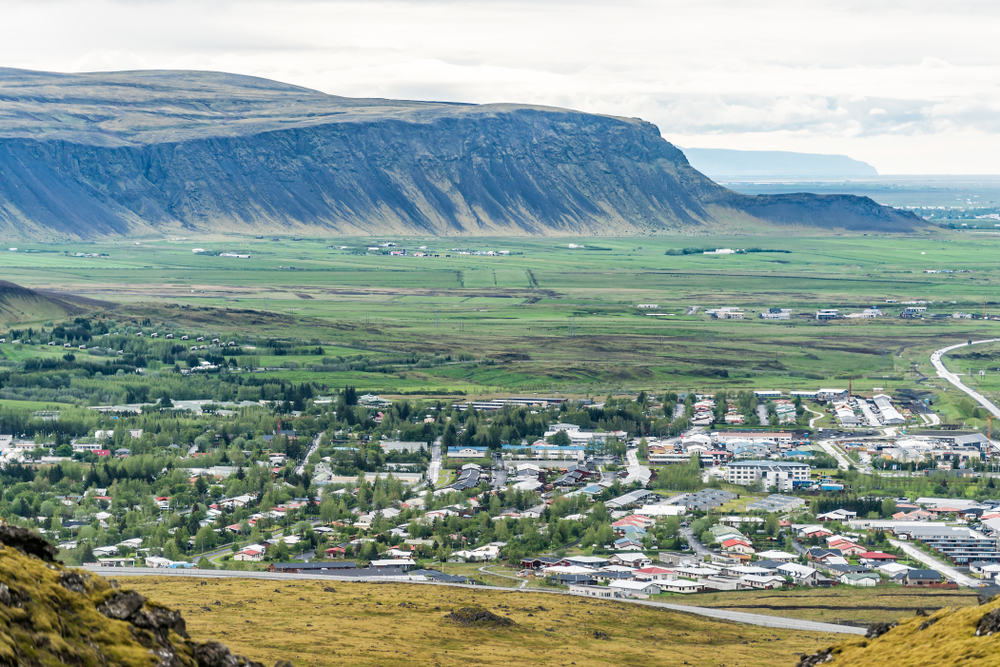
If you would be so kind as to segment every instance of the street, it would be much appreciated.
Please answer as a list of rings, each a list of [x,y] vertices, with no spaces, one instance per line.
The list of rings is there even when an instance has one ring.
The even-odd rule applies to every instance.
[[[957,388],[965,393],[986,409],[995,417],[1000,418],[1000,409],[983,395],[967,386],[959,379],[958,375],[947,370],[943,363],[943,358],[946,353],[962,347],[967,347],[969,343],[962,343],[937,350],[931,354],[930,360],[937,372],[937,375],[945,379]],[[977,345],[998,342],[1000,339],[987,339],[989,340],[972,341],[970,345]]]
[[[982,582],[962,574],[942,561],[929,555],[917,548],[904,542],[890,538],[889,541],[892,545],[901,549],[910,556],[926,565],[930,568],[940,572],[960,585],[975,588],[981,587]]]

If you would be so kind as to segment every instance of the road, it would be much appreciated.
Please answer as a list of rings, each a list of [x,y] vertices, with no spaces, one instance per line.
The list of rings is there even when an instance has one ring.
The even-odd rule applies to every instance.
[[[440,476],[442,465],[442,457],[441,446],[439,442],[435,442],[431,448],[431,460],[428,466],[427,475],[427,481],[431,489],[436,488]]]
[[[682,528],[678,531],[685,539],[689,545],[699,557],[711,556],[711,551],[701,543],[699,538],[693,534],[690,528]]]
[[[316,435],[309,450],[306,454],[301,464],[295,468],[295,473],[298,475],[302,475],[304,471],[304,468],[309,458],[314,452],[318,450],[320,443],[321,433]]]
[[[83,568],[106,577],[151,576],[182,577],[207,579],[214,578],[245,578],[271,580],[315,580],[366,583],[407,583],[413,585],[448,586],[481,590],[492,590],[515,594],[556,595],[572,595],[568,592],[526,588],[520,589],[427,581],[411,581],[398,577],[352,579],[320,574],[293,574],[262,572],[249,572],[214,570],[186,570],[92,566]],[[864,635],[867,629],[856,627],[809,621],[785,617],[754,614],[652,601],[622,598],[614,601],[629,604],[636,604],[718,619],[765,627],[791,629],[810,632]]]
[[[815,422],[822,418],[823,418],[823,414],[815,411],[803,405],[803,407],[806,411],[816,416],[811,418],[809,422],[809,428],[814,430],[815,426]]]
[[[958,375],[947,370],[943,362],[944,355],[956,349],[969,346],[968,342],[938,349],[930,355],[930,360],[936,371],[938,376],[946,380],[969,396],[986,409],[995,417],[1000,418],[1000,409],[983,395],[967,386],[960,380]],[[994,343],[1000,341],[1000,339],[987,339],[989,340],[972,341],[971,345]]]
[[[910,556],[926,565],[930,568],[940,572],[960,585],[975,588],[981,587],[982,582],[960,573],[952,567],[938,559],[905,542],[893,539],[888,539],[892,545],[901,549]]]
[[[821,448],[828,454],[834,457],[838,462],[838,467],[844,470],[848,470],[852,462],[836,448],[832,440],[823,440],[818,442]]]
[[[769,417],[766,404],[759,404],[756,406],[756,410],[759,422],[761,425],[765,425],[769,424]]]

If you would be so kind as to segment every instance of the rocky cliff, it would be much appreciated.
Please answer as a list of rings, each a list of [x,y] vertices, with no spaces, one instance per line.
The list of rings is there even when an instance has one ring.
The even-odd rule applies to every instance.
[[[923,222],[911,214],[880,206],[866,198],[801,195],[746,197],[721,187],[690,166],[682,152],[661,138],[658,128],[644,121],[549,108],[512,105],[465,105],[343,98],[256,78],[205,72],[129,72],[69,75],[0,69],[0,232],[8,237],[69,238],[185,232],[302,232],[352,234],[420,233],[433,235],[614,234],[750,230],[777,225],[909,232]]]
[[[259,663],[233,654],[224,646],[215,642],[199,643],[190,640],[180,613],[155,604],[135,592],[121,589],[101,577],[64,568],[55,559],[55,548],[31,531],[6,525],[0,526],[0,666],[21,667],[92,666],[141,667],[264,667]],[[276,667],[291,667],[290,663],[282,661]]]

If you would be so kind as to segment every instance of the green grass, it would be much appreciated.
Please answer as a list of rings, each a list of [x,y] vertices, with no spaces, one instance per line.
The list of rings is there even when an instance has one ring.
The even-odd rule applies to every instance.
[[[588,239],[462,239],[461,247],[511,250],[510,256],[457,255],[457,240],[395,238],[408,250],[424,244],[436,258],[394,258],[328,249],[328,245],[366,246],[372,239],[307,239],[301,242],[205,238],[185,242],[145,241],[139,246],[107,242],[38,246],[45,253],[0,253],[0,271],[29,287],[52,287],[122,304],[109,318],[144,317],[213,332],[253,331],[266,336],[291,336],[323,344],[325,357],[417,352],[490,359],[492,363],[390,368],[388,373],[312,372],[303,368],[321,356],[262,357],[268,367],[295,360],[303,369],[273,371],[274,375],[294,381],[312,380],[334,386],[352,384],[369,391],[438,394],[460,391],[471,396],[537,392],[592,396],[640,390],[744,388],[811,389],[852,379],[855,390],[910,388],[924,374],[948,406],[948,389],[935,382],[926,357],[930,350],[950,342],[998,335],[1000,323],[963,320],[905,321],[890,317],[875,321],[817,323],[810,315],[819,306],[851,311],[878,304],[892,314],[902,308],[885,300],[935,300],[931,312],[980,311],[1000,286],[1000,269],[994,264],[1000,237],[944,233],[929,236],[821,235],[759,239],[754,237],[601,239],[602,252],[568,250],[567,242],[588,244]],[[720,305],[741,305],[754,317],[769,306],[791,307],[799,316],[789,322],[711,320],[703,310]],[[766,246],[791,252],[719,256],[663,254],[690,245],[701,247]],[[251,250],[255,257],[248,261],[191,254],[193,246],[222,250],[233,246]],[[1000,395],[1000,371],[981,381],[987,396]],[[62,252],[108,252],[110,259],[79,259]],[[659,303],[655,318],[633,307],[638,303]],[[968,270],[973,273],[924,274],[926,268]],[[243,310],[269,311],[270,315],[248,319]]]

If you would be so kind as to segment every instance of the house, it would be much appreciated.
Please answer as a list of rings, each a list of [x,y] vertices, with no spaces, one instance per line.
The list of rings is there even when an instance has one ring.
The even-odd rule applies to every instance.
[[[898,558],[897,556],[880,552],[869,552],[871,551],[858,554],[859,562],[867,566],[875,567],[884,563],[895,562]]]
[[[793,563],[789,563],[779,567],[777,570],[778,574],[791,577],[795,583],[802,585],[807,585],[812,586],[818,584],[820,575],[819,571],[813,568]]]
[[[369,565],[369,569],[386,569],[397,568],[404,572],[411,570],[416,566],[416,562],[411,559],[378,559],[370,561]]]
[[[826,549],[818,547],[814,547],[807,550],[806,555],[807,559],[811,561],[824,562],[833,557],[842,557],[843,553],[838,549]]]
[[[612,555],[609,559],[610,565],[622,565],[634,568],[642,568],[651,565],[652,560],[642,553],[619,553]]]
[[[723,550],[731,553],[744,554],[750,555],[756,552],[745,540],[735,538],[724,541],[721,545]]]
[[[348,561],[340,561],[336,562],[299,562],[273,563],[269,565],[268,571],[293,574],[304,573],[318,573],[325,574],[330,571],[341,570],[356,569],[356,563]]]
[[[596,586],[581,584],[571,584],[569,587],[569,594],[606,599],[612,599],[622,596],[620,590],[609,586]]]
[[[673,570],[651,565],[636,570],[634,574],[634,578],[639,581],[663,581],[677,578],[676,574]]]
[[[783,586],[788,582],[782,576],[767,574],[763,575],[753,574],[747,574],[737,580],[748,588],[769,590],[779,588]]]
[[[661,592],[660,585],[650,582],[643,582],[631,580],[619,580],[610,582],[608,587],[618,591],[621,597],[639,598],[644,599]]]
[[[833,535],[833,532],[821,526],[815,525],[807,525],[809,526],[804,526],[798,529],[799,536],[804,539],[808,539],[814,537],[819,538],[828,537]]]
[[[262,561],[266,550],[264,546],[260,545],[251,545],[239,551],[233,556],[233,560],[238,561],[245,561],[258,562]]]
[[[856,544],[841,538],[829,542],[827,546],[840,550],[843,555],[848,556],[858,556],[863,553],[867,553],[867,549]]]
[[[757,555],[758,558],[764,560],[771,560],[785,562],[791,562],[797,560],[797,556],[798,555],[776,550],[770,550],[766,551],[760,552]]]
[[[845,573],[840,576],[838,580],[841,584],[853,586],[866,587],[874,587],[880,581],[880,577],[874,573]]]
[[[856,518],[857,514],[856,512],[840,509],[839,509],[826,513],[816,515],[817,520],[822,522],[833,521],[845,521]]]
[[[671,580],[658,582],[662,592],[679,593],[683,594],[700,592],[705,587],[701,583],[685,579],[675,579]]]
[[[903,583],[907,586],[926,586],[940,584],[942,580],[941,576],[937,571],[925,569],[913,569],[903,573]]]

